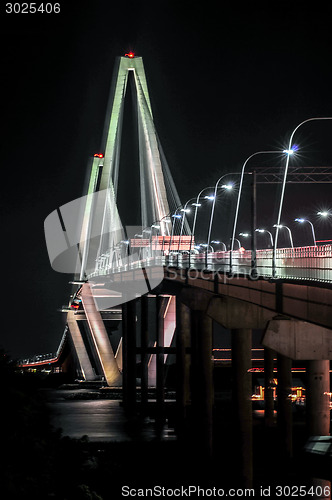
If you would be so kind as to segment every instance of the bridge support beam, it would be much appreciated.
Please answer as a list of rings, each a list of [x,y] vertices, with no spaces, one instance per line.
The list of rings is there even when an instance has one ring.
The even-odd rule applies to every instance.
[[[283,355],[295,360],[319,360],[332,359],[332,330],[314,324],[280,315],[275,317],[269,321],[261,344],[274,350]]]
[[[234,433],[236,441],[235,448],[238,449],[238,455],[240,463],[241,479],[244,487],[251,487],[253,479],[253,441],[252,418],[252,384],[251,365],[252,331],[249,329],[231,329],[232,349],[233,398],[234,419],[235,423]]]
[[[227,296],[211,296],[207,309],[207,314],[218,323],[229,329],[247,328],[256,329],[265,329],[267,322],[275,316],[275,312],[255,304]]]

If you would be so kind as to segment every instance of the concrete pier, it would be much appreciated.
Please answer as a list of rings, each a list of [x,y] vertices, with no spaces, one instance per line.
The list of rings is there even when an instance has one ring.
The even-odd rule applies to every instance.
[[[330,364],[330,360],[312,360],[307,363],[307,381],[306,402],[307,422],[308,436],[326,436],[330,435],[330,410],[329,403],[330,399],[329,395],[330,389],[330,373],[329,375]]]
[[[129,417],[135,414],[136,408],[136,300],[131,300],[133,301],[122,303],[122,324],[123,346],[123,405]]]
[[[252,383],[251,366],[252,330],[242,328],[240,329],[232,329],[231,333],[232,345],[232,365],[233,387],[232,391],[234,420],[235,424],[234,426],[235,446],[238,447],[238,456],[243,487],[251,487],[253,479],[253,443],[252,420]]]
[[[291,398],[292,378],[291,370],[292,364],[292,360],[286,356],[278,354],[277,359],[277,375],[278,379],[277,394],[277,421],[280,443],[280,456],[281,460],[291,458],[293,454],[292,416],[292,402]]]
[[[176,358],[177,362],[176,371],[176,392],[177,414],[177,429],[180,439],[184,437],[186,433],[186,422],[188,415],[188,411],[190,403],[190,353],[188,352],[190,345],[191,317],[189,308],[178,300],[177,299],[176,304]]]

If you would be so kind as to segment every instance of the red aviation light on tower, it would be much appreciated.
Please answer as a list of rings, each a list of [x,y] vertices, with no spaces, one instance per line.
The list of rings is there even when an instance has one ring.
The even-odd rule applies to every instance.
[[[102,158],[105,156],[101,153],[96,153],[95,152],[94,157]]]
[[[125,57],[134,58],[135,56],[136,55],[132,52],[128,52],[130,53],[127,53],[126,52]]]

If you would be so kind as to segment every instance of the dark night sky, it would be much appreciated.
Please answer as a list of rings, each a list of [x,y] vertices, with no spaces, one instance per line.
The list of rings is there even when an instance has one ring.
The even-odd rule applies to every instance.
[[[44,240],[43,223],[48,214],[61,205],[82,196],[87,160],[100,146],[109,89],[115,58],[131,50],[143,57],[157,129],[182,202],[189,199],[205,186],[212,185],[226,171],[239,171],[245,159],[257,150],[283,149],[292,130],[301,121],[314,116],[332,116],[332,53],[331,14],[324,5],[300,2],[242,2],[128,1],[114,7],[115,2],[96,1],[61,2],[61,14],[4,14],[4,3],[1,12],[2,152],[2,185],[1,206],[3,291],[1,345],[15,357],[55,351],[63,331],[64,317],[56,310],[69,299],[71,276],[58,274],[51,269]],[[293,227],[295,244],[308,244],[309,235],[304,228],[296,228],[292,220],[296,216],[307,216],[317,223],[317,238],[331,238],[329,225],[319,225],[315,217],[317,209],[332,207],[330,186],[297,186],[287,189],[283,222]],[[298,161],[307,166],[331,164],[332,121],[305,125],[295,138],[301,149]],[[276,187],[258,187],[258,225],[270,228],[275,211]],[[245,201],[239,231],[248,229]]]

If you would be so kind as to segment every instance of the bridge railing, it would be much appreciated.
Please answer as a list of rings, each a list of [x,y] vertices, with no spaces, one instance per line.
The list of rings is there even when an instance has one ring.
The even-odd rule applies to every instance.
[[[256,263],[257,275],[268,278],[272,277],[281,278],[315,280],[325,282],[332,282],[332,245],[298,247],[290,248],[277,248],[274,260],[273,249],[261,249],[256,251]],[[108,261],[101,256],[95,271],[88,277],[100,276],[133,269],[156,265],[178,267],[190,267],[200,269],[208,269],[213,271],[230,272],[230,251],[222,251],[206,253],[196,253],[189,256],[188,252],[179,253],[175,252],[165,255],[159,251],[154,253],[151,251],[150,257],[143,259],[137,254],[124,259],[111,267]],[[252,274],[252,251],[241,249],[232,252],[232,273],[239,274]]]

